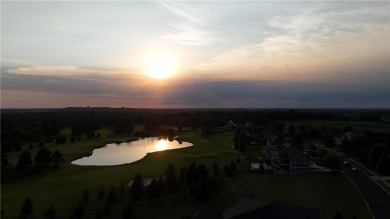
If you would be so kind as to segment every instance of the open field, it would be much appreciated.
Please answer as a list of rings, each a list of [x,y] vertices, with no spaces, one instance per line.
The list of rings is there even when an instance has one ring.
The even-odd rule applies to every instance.
[[[330,218],[337,212],[341,212],[347,219],[354,213],[360,218],[368,218],[368,212],[362,200],[350,182],[341,173],[308,173],[291,175],[253,174],[246,172],[245,158],[252,159],[260,155],[256,148],[250,147],[244,154],[231,149],[233,133],[223,133],[211,136],[207,139],[200,138],[196,133],[188,131],[180,133],[181,139],[194,143],[193,147],[155,153],[147,155],[144,159],[131,164],[104,167],[78,166],[70,164],[71,161],[91,152],[93,148],[101,147],[108,143],[131,138],[131,136],[116,136],[109,130],[100,130],[102,138],[89,140],[85,138],[81,142],[58,145],[51,144],[46,147],[52,151],[59,149],[64,155],[66,163],[61,165],[59,171],[47,170],[37,174],[31,172],[10,174],[5,180],[2,176],[2,207],[5,211],[4,218],[14,218],[19,214],[20,206],[26,197],[30,196],[34,202],[34,211],[32,217],[41,216],[51,203],[56,208],[61,218],[69,218],[69,214],[81,199],[83,191],[87,189],[91,192],[90,201],[86,207],[87,213],[85,218],[95,218],[95,209],[100,209],[103,204],[101,200],[96,199],[99,188],[105,188],[106,192],[111,187],[119,188],[121,182],[127,184],[139,171],[144,177],[161,176],[169,163],[174,164],[177,170],[181,167],[189,165],[194,159],[198,164],[203,163],[210,167],[216,161],[220,167],[229,162],[241,158],[241,165],[233,178],[220,178],[222,186],[218,195],[208,201],[202,202],[193,200],[187,190],[176,194],[156,200],[139,202],[135,204],[135,218],[151,218],[157,214],[163,218],[179,218],[183,215],[191,215],[211,205],[222,210],[228,208],[242,197],[279,202],[319,209],[325,219]],[[119,216],[122,204],[126,197],[122,197],[122,201],[114,211],[111,217],[115,219]],[[9,157],[12,164],[17,161],[19,153],[10,153]],[[36,148],[30,151],[34,157]]]

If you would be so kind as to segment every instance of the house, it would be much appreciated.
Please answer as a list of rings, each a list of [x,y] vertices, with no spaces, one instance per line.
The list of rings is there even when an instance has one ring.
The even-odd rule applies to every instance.
[[[231,208],[225,211],[222,215],[224,219],[251,219],[255,218],[274,219],[320,219],[320,215],[318,210],[295,206],[270,202],[262,201],[247,199],[242,199],[236,204]]]
[[[256,162],[251,162],[250,165],[250,169],[253,170],[260,170],[260,163]]]
[[[183,217],[181,218],[204,219],[251,219],[255,218],[272,219],[320,219],[319,211],[318,210],[295,206],[284,204],[275,203],[266,201],[255,200],[243,198],[230,208],[221,213],[222,211],[212,206],[210,206],[193,217]]]
[[[225,127],[230,128],[235,128],[239,126],[234,122],[235,121],[230,120],[229,120],[225,126]]]
[[[305,155],[303,150],[295,146],[288,142],[287,143],[271,146],[265,147],[263,148],[266,160],[268,160],[275,169],[275,170],[291,172],[295,172],[310,169],[310,165],[311,163],[309,158]]]

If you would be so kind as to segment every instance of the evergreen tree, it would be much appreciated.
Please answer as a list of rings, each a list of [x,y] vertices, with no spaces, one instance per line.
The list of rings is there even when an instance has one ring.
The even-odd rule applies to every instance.
[[[335,155],[330,153],[330,154],[327,155],[324,160],[324,164],[327,168],[336,169],[340,169],[341,167],[342,161],[339,157]]]
[[[157,189],[158,193],[158,196],[161,196],[165,194],[165,181],[163,177],[159,177],[158,182],[158,191]]]
[[[49,150],[44,147],[41,147],[37,152],[36,156],[34,157],[35,165],[38,170],[42,167],[48,166],[51,162],[52,161],[51,154],[52,154],[50,150]]]
[[[389,155],[384,152],[383,152],[377,164],[376,169],[382,173],[385,174],[390,174],[390,155]]]
[[[32,159],[31,155],[29,151],[25,150],[20,156],[18,162],[15,167],[16,172],[17,171],[21,171],[24,170],[28,167],[32,165],[33,162]]]
[[[1,152],[1,172],[2,174],[11,170],[12,169],[12,165],[9,163],[8,156],[2,149]]]
[[[377,164],[382,154],[383,153],[387,153],[387,148],[385,144],[375,143],[370,150],[368,157],[368,163],[371,165],[375,167]]]
[[[218,177],[219,175],[220,170],[218,164],[215,162],[214,161],[213,168],[213,173],[214,177]]]
[[[333,135],[329,134],[326,138],[324,143],[326,147],[334,148],[336,145],[335,139],[334,139]]]
[[[56,150],[52,155],[52,160],[55,162],[64,162],[63,155],[59,150]]]
[[[335,214],[333,218],[334,219],[343,219],[343,218],[342,214],[338,212],[338,213]]]
[[[195,170],[197,165],[196,164],[194,160],[189,166],[187,169],[187,183],[192,183],[195,179],[194,180],[195,176]]]
[[[130,195],[132,199],[136,201],[140,200],[143,193],[143,182],[142,175],[139,173],[137,173],[133,180],[133,182],[130,189]]]
[[[75,208],[72,213],[75,217],[79,219],[83,217],[85,213],[85,211],[84,204],[81,202],[79,202],[77,206]]]
[[[207,167],[203,164],[201,164],[197,166],[195,174],[196,178],[195,176],[196,181],[195,179],[196,183],[197,182],[201,180],[202,179],[207,179],[208,174]]]
[[[53,206],[54,205],[50,205],[48,209],[45,211],[44,216],[45,219],[53,219],[57,218],[57,212]]]
[[[98,210],[95,215],[95,219],[103,219],[103,217],[104,219],[103,214],[101,210]]]
[[[126,192],[126,188],[124,183],[122,180],[120,187],[120,195],[121,197],[125,196]]]
[[[160,194],[158,185],[158,181],[155,179],[153,179],[147,188],[147,190],[146,195],[148,199],[155,197],[159,197]]]
[[[112,209],[109,203],[107,201],[103,207],[103,213],[104,215],[108,215],[111,214],[112,210]]]
[[[173,192],[178,188],[178,184],[177,175],[175,168],[173,164],[169,164],[167,167],[166,172],[165,170],[166,176],[166,186],[169,192]]]
[[[186,167],[182,167],[180,170],[179,176],[180,180],[180,183],[184,184],[186,183],[187,171]]]
[[[86,204],[87,204],[88,200],[89,202],[89,197],[90,193],[88,189],[85,189],[83,193],[83,203]]]
[[[133,212],[133,206],[129,203],[123,208],[122,213],[122,219],[129,219],[131,216]]]
[[[29,198],[31,197],[27,197],[21,206],[20,214],[26,216],[30,216],[33,211],[33,201]]]
[[[100,199],[104,199],[105,197],[105,192],[103,187],[101,187],[98,192],[98,194],[97,198]]]
[[[117,201],[117,197],[116,192],[115,192],[113,187],[112,186],[110,190],[107,198],[108,202],[112,203],[116,203]]]

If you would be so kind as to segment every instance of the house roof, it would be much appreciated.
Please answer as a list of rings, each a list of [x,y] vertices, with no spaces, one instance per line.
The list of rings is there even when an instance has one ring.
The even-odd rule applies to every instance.
[[[209,207],[207,208],[192,218],[194,219],[223,219],[223,218],[220,211],[213,207]]]
[[[243,213],[231,218],[234,219],[258,219],[256,218],[263,219],[320,219],[319,210],[310,209],[302,207],[294,206],[290,205],[273,203],[270,203],[264,206],[252,211]]]
[[[226,210],[222,215],[224,219],[231,218],[246,212],[250,212],[262,207],[264,207],[269,202],[254,200],[245,198],[243,199],[242,199],[238,202],[232,207]]]

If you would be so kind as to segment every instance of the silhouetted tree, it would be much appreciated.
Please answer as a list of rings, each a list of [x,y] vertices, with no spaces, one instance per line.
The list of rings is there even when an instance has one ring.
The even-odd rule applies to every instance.
[[[16,171],[20,171],[24,170],[28,167],[32,165],[33,162],[31,156],[30,151],[29,153],[26,149],[20,156],[17,165],[16,163],[15,169]]]
[[[389,155],[384,152],[383,152],[377,164],[376,169],[382,173],[385,174],[390,174],[390,155]]]
[[[131,216],[133,212],[133,206],[129,203],[123,208],[122,213],[122,219],[129,219]]]
[[[124,183],[122,180],[120,187],[120,196],[123,197],[126,193],[126,188]]]
[[[150,184],[149,184],[147,188],[146,195],[148,199],[155,197],[159,197],[160,193],[158,183],[159,182],[155,179],[153,179]]]
[[[187,174],[187,170],[186,167],[182,167],[180,170],[179,176],[180,180],[180,183],[184,184],[185,183],[186,183]]]
[[[56,150],[52,155],[52,160],[55,162],[62,162],[64,161],[63,156],[63,154],[58,150]]]
[[[78,219],[83,217],[85,213],[85,211],[84,204],[81,202],[79,202],[77,206],[75,208],[72,213],[77,219],[78,217]]]
[[[243,130],[243,129],[239,127],[239,128],[236,129],[235,135],[233,141],[234,139],[234,144],[235,148],[241,151],[245,151],[247,142],[247,135]]]
[[[106,198],[105,197],[105,192],[103,187],[101,187],[98,192],[98,194],[97,198],[100,199]]]
[[[8,156],[5,152],[4,153],[2,149],[1,151],[1,174],[8,172],[12,169],[12,165],[9,163]],[[31,160],[31,156],[30,154],[30,158]]]
[[[220,170],[218,165],[215,161],[213,164],[213,173],[214,177],[218,177],[219,175]]]
[[[336,145],[335,139],[334,139],[333,135],[329,134],[326,138],[324,143],[326,147],[334,148]]]
[[[165,183],[168,190],[168,192],[174,192],[178,187],[178,183],[177,174],[175,168],[173,164],[169,164],[165,172],[166,174],[166,178]]]
[[[237,167],[236,163],[232,161],[231,160],[230,167],[232,170],[233,171],[235,171]]]
[[[38,170],[42,167],[44,167],[50,164],[52,160],[51,158],[51,154],[52,154],[50,150],[49,150],[44,147],[41,147],[37,152],[36,156],[34,157],[35,165]]]
[[[110,190],[107,198],[108,202],[112,203],[116,203],[117,201],[117,197],[116,192],[115,192],[113,187],[112,186]]]
[[[333,218],[334,219],[343,219],[343,218],[342,214],[338,212],[338,213],[335,214]]]
[[[196,164],[194,160],[189,166],[187,169],[187,183],[191,183],[195,180],[195,176]]]
[[[83,193],[83,198],[82,199],[84,203],[84,204],[88,204],[87,203],[89,200],[90,193],[88,189],[85,189]]]
[[[27,197],[21,206],[20,214],[26,216],[30,216],[33,211],[33,201],[29,198],[31,197]]]
[[[373,145],[369,152],[368,159],[368,163],[373,166],[375,167],[377,164],[380,158],[383,153],[387,153],[387,148],[385,144],[377,143]]]
[[[130,190],[130,195],[132,199],[136,201],[140,199],[143,193],[143,182],[142,175],[139,173],[137,173],[134,178]]]
[[[330,154],[327,155],[324,160],[324,164],[327,168],[336,169],[340,169],[342,162],[342,160],[337,156],[330,153]]]
[[[95,215],[95,219],[103,219],[103,217],[104,219],[103,214],[101,210],[98,210]]]
[[[44,215],[44,219],[53,219],[57,218],[57,212],[53,206],[54,205],[50,205],[48,209],[45,211]]]
[[[108,215],[111,214],[112,210],[111,206],[107,201],[103,207],[103,213],[104,215]]]
[[[223,168],[223,170],[226,176],[228,177],[232,177],[233,173],[233,171],[231,165],[229,165],[225,164]]]
[[[164,195],[166,190],[165,181],[163,177],[159,177],[158,182],[158,195],[160,196]]]
[[[197,182],[202,179],[207,179],[208,173],[206,166],[203,164],[201,164],[197,166],[196,171],[196,175],[195,179],[196,179],[195,181]]]
[[[211,193],[215,193],[217,192],[218,184],[214,177],[208,177],[208,182],[210,190]]]

